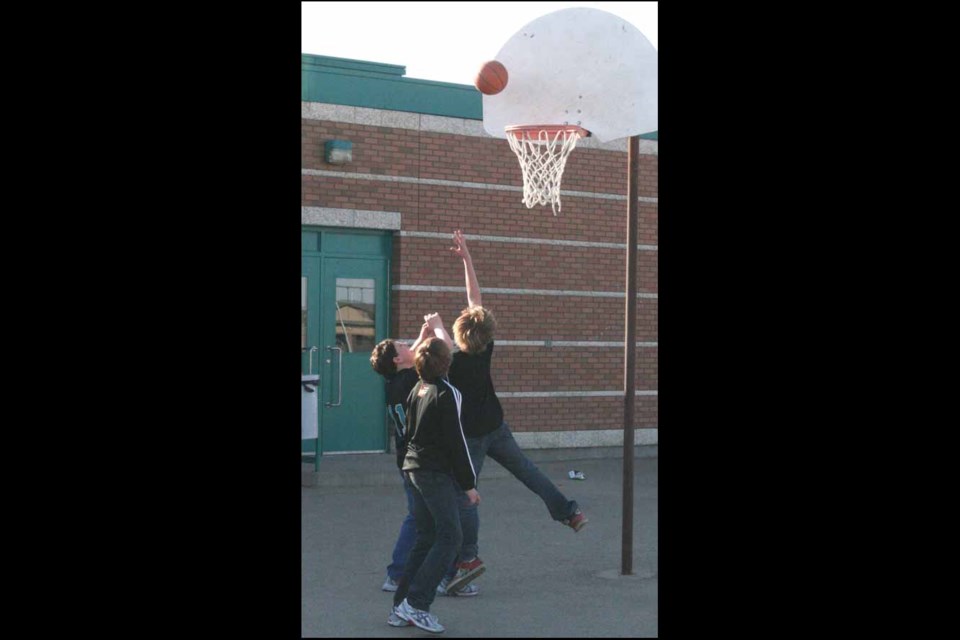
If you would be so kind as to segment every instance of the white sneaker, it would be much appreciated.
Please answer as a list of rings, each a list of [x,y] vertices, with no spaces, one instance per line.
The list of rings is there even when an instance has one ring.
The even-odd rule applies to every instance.
[[[427,611],[413,608],[405,598],[395,609],[396,614],[401,618],[411,622],[418,627],[426,631],[434,633],[440,633],[446,630],[438,621],[437,616]]]
[[[388,576],[382,586],[382,590],[388,592],[396,592],[398,589],[398,583],[394,580]]]
[[[479,587],[473,582],[469,583],[457,591],[448,591],[447,586],[449,582],[449,578],[444,576],[437,588],[437,594],[443,596],[451,596],[464,597],[475,596],[479,594]]]
[[[396,608],[392,608],[389,616],[387,622],[390,626],[398,627],[413,626],[413,623],[404,619],[397,615]]]

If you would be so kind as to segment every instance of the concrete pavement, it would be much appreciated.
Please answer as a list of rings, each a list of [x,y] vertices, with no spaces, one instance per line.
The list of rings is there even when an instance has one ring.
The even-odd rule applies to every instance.
[[[643,457],[640,447],[634,465],[633,576],[621,576],[622,461],[619,457],[557,460],[547,451],[525,451],[567,496],[578,501],[590,521],[578,534],[551,519],[541,500],[492,460],[486,459],[478,488],[481,495],[480,555],[488,571],[476,580],[481,595],[470,598],[437,597],[431,609],[446,628],[445,637],[656,637],[658,633],[658,504],[657,457]],[[415,627],[395,628],[386,625],[393,595],[379,590],[407,506],[393,454],[369,454],[364,456],[332,457],[344,472],[354,468],[353,484],[319,479],[311,486],[302,486],[302,599],[301,628],[303,637],[436,637]],[[567,473],[571,468],[585,472],[586,480],[569,480]],[[573,459],[577,453],[565,449],[564,455]],[[377,479],[395,476],[393,484]]]

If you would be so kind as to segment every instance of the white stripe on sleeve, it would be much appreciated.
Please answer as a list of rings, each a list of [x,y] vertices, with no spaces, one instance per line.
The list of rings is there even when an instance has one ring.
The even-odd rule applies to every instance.
[[[477,481],[477,476],[465,437],[460,416],[462,404],[462,396],[458,389],[451,384],[446,378],[440,378],[452,391],[456,403],[457,409],[458,426],[460,430],[461,436],[474,479],[474,485]]]

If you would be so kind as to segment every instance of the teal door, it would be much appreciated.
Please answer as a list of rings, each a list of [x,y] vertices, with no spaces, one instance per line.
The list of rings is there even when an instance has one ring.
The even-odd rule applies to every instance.
[[[385,331],[386,326],[383,320],[386,305],[385,286],[385,261],[359,258],[324,258],[324,289],[331,293],[322,297],[322,316],[326,321],[323,327],[325,395],[328,399],[321,409],[322,444],[324,452],[385,450],[386,443],[384,386],[382,378],[373,372],[370,363],[371,351]]]
[[[303,453],[337,453],[383,451],[387,449],[383,379],[372,370],[369,360],[373,347],[387,336],[389,255],[391,238],[386,234],[347,233],[323,230],[305,231],[302,255],[303,318],[301,347],[304,373],[308,372],[312,352],[312,373],[319,375],[318,387],[317,439],[303,439]]]

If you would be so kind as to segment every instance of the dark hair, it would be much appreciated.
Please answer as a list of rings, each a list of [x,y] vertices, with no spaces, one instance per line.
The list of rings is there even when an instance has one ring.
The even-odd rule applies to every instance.
[[[432,383],[447,373],[452,360],[451,350],[444,340],[434,337],[426,340],[418,346],[415,356],[415,366],[418,374],[424,382]]]
[[[372,367],[377,373],[386,377],[396,374],[397,370],[394,358],[398,356],[396,348],[392,339],[385,339],[376,345],[372,351],[370,358],[370,362]]]

